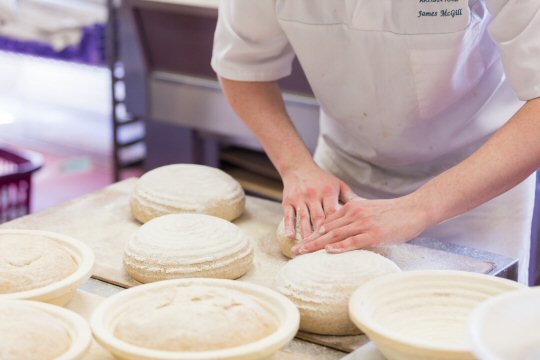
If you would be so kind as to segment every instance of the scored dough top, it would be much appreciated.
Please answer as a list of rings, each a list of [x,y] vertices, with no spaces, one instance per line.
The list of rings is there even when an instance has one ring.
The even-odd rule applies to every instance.
[[[171,351],[207,351],[224,349],[239,346],[259,340],[275,332],[278,327],[278,319],[260,303],[252,297],[237,290],[191,284],[182,285],[151,293],[131,302],[119,316],[114,333],[117,338],[134,345],[151,349]]]
[[[0,359],[5,360],[30,360],[39,359],[50,360],[55,359],[69,350],[72,342],[69,331],[64,323],[50,314],[41,310],[25,304],[11,304],[7,305],[3,304],[0,308]]]
[[[276,290],[286,296],[298,307],[301,317],[300,330],[327,335],[356,335],[359,331],[349,318],[348,309],[349,298],[356,289],[373,278],[400,271],[396,264],[380,255],[367,250],[358,250],[337,254],[329,254],[324,249],[317,252],[298,256],[287,263],[278,274],[275,281]]]
[[[186,164],[176,164],[161,167],[145,173],[137,182],[135,193],[155,203],[159,203],[165,206],[178,207],[187,212],[203,212],[207,207],[212,206],[217,202],[233,202],[245,196],[244,192],[239,183],[226,173],[218,169],[202,165]]]
[[[278,291],[289,297],[293,297],[306,303],[306,306],[319,306],[316,304],[328,304],[341,302],[349,297],[355,289],[372,278],[391,273],[400,271],[399,267],[389,259],[370,251],[364,250],[358,250],[337,254],[329,254],[324,249],[314,253],[298,256],[287,263],[278,274],[275,285]]]
[[[18,234],[6,234],[0,236],[0,293],[10,293],[24,291],[42,287],[63,279],[67,277],[76,271],[78,266],[77,262],[66,248],[49,237],[42,235]]]
[[[142,225],[134,237],[127,243],[125,251],[127,256],[144,260],[148,268],[155,267],[161,268],[170,266],[169,271],[186,273],[203,271],[224,266],[224,262],[229,263],[251,254],[253,250],[249,240],[237,226],[225,220],[212,216],[200,214],[171,214],[156,218]]]

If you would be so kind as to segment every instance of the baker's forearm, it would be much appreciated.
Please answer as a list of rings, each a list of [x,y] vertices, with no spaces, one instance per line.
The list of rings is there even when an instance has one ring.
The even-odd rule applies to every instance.
[[[295,249],[298,254],[315,251],[324,248],[331,252],[341,252],[349,250],[403,242],[414,238],[430,227],[467,211],[483,203],[508,190],[522,181],[540,165],[540,99],[528,102],[514,117],[477,151],[464,161],[428,182],[418,190],[407,196],[384,200],[365,200],[359,199],[348,202],[337,212],[325,219],[320,231],[303,240]]]
[[[491,137],[486,143],[467,159],[430,181],[410,196],[417,204],[425,209],[431,225],[453,217],[472,209],[510,189],[521,182],[540,166],[540,97],[528,102],[515,114],[511,120]]]
[[[250,82],[236,81],[220,78],[221,85],[229,102],[236,113],[256,136],[263,146],[282,177],[290,170],[305,164],[312,165],[312,158],[304,143],[298,134],[287,113],[281,92],[276,82]]]

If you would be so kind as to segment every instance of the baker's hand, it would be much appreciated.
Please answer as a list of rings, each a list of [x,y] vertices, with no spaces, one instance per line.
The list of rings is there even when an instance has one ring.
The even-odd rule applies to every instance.
[[[399,198],[386,200],[367,200],[358,198],[350,201],[338,211],[327,217],[318,230],[295,246],[292,251],[298,255],[316,251],[324,248],[331,253],[339,253],[355,249],[376,247],[385,244],[402,243],[414,238],[429,227],[428,215],[411,195]]]
[[[328,216],[335,213],[338,205],[338,201],[345,203],[350,200],[357,197],[351,190],[348,185],[333,175],[323,170],[314,163],[298,167],[283,176],[284,189],[283,196],[284,222],[287,235],[291,238],[295,238],[297,217],[303,239],[312,233],[312,228],[317,231]]]

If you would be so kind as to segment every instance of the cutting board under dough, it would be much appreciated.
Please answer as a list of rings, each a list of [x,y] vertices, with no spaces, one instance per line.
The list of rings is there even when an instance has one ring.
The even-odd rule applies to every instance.
[[[123,250],[125,242],[132,237],[141,224],[131,217],[129,205],[129,197],[136,179],[128,179],[99,191],[42,212],[23,217],[1,225],[0,228],[35,229],[53,231],[71,236],[87,243],[95,251],[96,259],[93,277],[123,287],[129,287],[139,284],[125,272],[122,263]],[[255,247],[255,262],[253,268],[241,280],[271,286],[275,274],[288,260],[281,254],[274,239],[275,230],[282,216],[280,203],[247,196],[246,212],[234,223],[249,235]],[[409,244],[401,244],[376,250],[396,262],[403,270],[424,269],[448,269],[463,270],[484,273],[490,272],[494,265],[487,262],[447,252]]]
[[[96,259],[93,277],[118,286],[127,287],[138,285],[124,270],[122,263],[123,250],[125,242],[132,237],[141,224],[131,217],[129,205],[129,196],[137,179],[128,179],[105,188],[99,191],[42,212],[23,217],[1,225],[0,228],[35,229],[53,231],[71,236],[87,243],[95,251]],[[253,268],[239,280],[255,283],[271,287],[276,273],[289,260],[281,254],[275,239],[275,230],[282,216],[282,211],[279,203],[248,196],[245,213],[234,223],[249,235],[255,248],[255,256]],[[449,269],[488,273],[494,267],[491,263],[451,253],[410,244],[401,244],[376,250],[396,262],[404,270],[427,269]],[[340,350],[354,348],[362,339],[358,337],[349,337],[346,347],[343,343],[344,337],[308,336],[311,341]]]

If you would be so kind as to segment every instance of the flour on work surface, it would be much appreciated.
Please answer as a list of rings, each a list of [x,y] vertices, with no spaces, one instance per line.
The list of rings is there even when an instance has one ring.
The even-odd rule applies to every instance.
[[[143,223],[155,217],[173,213],[198,213],[212,215],[231,221],[239,217],[245,209],[245,194],[240,184],[229,175],[221,170],[207,166],[190,164],[176,164],[161,167],[144,174],[137,182],[130,201],[132,214],[135,218]]]
[[[0,308],[0,359],[5,360],[23,360],[46,359],[55,359],[62,355],[70,348],[72,341],[69,331],[64,323],[50,314],[44,311],[23,303],[13,303],[8,305],[2,304]]]
[[[124,253],[124,265],[127,271],[132,277],[141,282],[150,282],[168,279],[195,277],[201,277],[235,279],[245,274],[251,266],[253,257],[253,248],[247,237],[236,225],[217,217],[199,214],[171,214],[153,219],[141,226],[135,235],[127,242]]]
[[[236,290],[203,285],[187,284],[154,292],[130,302],[119,317],[114,332],[116,337],[131,344],[145,348],[169,351],[207,351],[224,349],[239,346],[257,341],[275,332],[278,327],[278,319],[257,300],[248,295]]]
[[[14,220],[1,226],[5,229],[38,229],[60,233],[79,239],[89,245],[96,255],[96,263],[94,269],[94,276],[125,287],[129,287],[140,284],[125,271],[123,264],[123,256],[126,243],[133,237],[142,225],[132,217],[129,204],[129,197],[135,187],[136,179],[129,179],[110,186],[100,191],[66,203],[54,208]],[[255,249],[254,265],[250,269],[240,280],[260,284],[270,288],[279,269],[285,265],[288,260],[281,253],[275,238],[275,230],[282,217],[282,209],[279,203],[248,196],[244,214],[234,222],[248,237]]]
[[[407,243],[402,244],[388,245],[370,249],[373,251],[395,262],[403,271],[420,270],[456,270],[483,273],[489,273],[494,267],[493,263],[449,252]]]
[[[303,255],[290,260],[279,272],[275,282],[275,289],[286,296],[297,305],[300,311],[301,319],[300,330],[325,335],[352,335],[360,333],[348,317],[348,302],[351,295],[357,288],[373,278],[400,271],[397,265],[380,255],[366,250],[357,250],[339,254],[329,254],[324,249],[314,253]]]
[[[42,287],[61,280],[67,277],[76,271],[78,264],[69,251],[60,244],[47,236],[26,234],[2,234],[0,237],[0,293],[11,293],[24,291]]]

